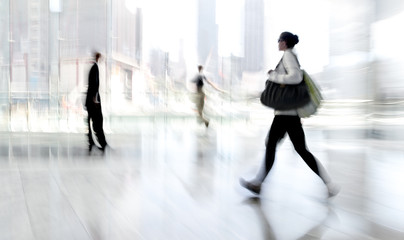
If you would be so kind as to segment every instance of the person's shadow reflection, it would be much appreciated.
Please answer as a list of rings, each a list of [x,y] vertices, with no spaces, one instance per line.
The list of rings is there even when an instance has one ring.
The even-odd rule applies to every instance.
[[[328,206],[327,210],[327,214],[326,216],[321,222],[314,226],[302,236],[296,239],[298,240],[317,239],[323,239],[323,235],[331,228],[327,227],[327,223],[333,221],[339,221],[339,219],[337,215],[333,210],[333,209]]]
[[[258,197],[249,197],[242,202],[245,204],[247,204],[253,208],[257,215],[259,219],[258,219],[261,224],[262,233],[263,239],[268,240],[276,240],[277,238],[275,233],[271,226],[268,218],[263,211],[261,199]],[[300,237],[296,238],[299,240],[312,239],[322,239],[322,237],[326,232],[329,228],[325,224],[333,219],[338,219],[338,217],[329,206],[327,209],[327,214],[325,218],[320,222],[316,225],[311,228],[304,234]]]
[[[246,199],[243,203],[250,205],[253,208],[257,215],[261,224],[263,239],[268,240],[274,240],[277,238],[276,237],[269,222],[262,209],[261,203],[261,199],[258,197],[251,197]]]

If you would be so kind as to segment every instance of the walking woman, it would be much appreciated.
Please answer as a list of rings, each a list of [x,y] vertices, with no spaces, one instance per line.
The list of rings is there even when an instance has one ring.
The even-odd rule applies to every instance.
[[[240,184],[247,189],[256,194],[260,193],[262,184],[272,167],[275,159],[276,148],[278,143],[285,135],[287,132],[296,151],[311,169],[314,173],[318,175],[325,184],[327,188],[329,197],[335,196],[339,192],[339,188],[336,184],[332,183],[330,178],[324,168],[306,148],[305,137],[300,118],[298,115],[297,110],[293,109],[291,110],[275,110],[273,121],[267,137],[265,160],[263,167],[254,180],[248,181],[240,178]],[[268,80],[281,84],[297,84],[301,82],[303,78],[303,75],[298,61],[296,56],[292,51],[294,47],[299,41],[298,36],[288,32],[283,32],[278,39],[278,45],[279,51],[284,51],[283,56],[279,63],[274,70],[269,70],[269,76]]]

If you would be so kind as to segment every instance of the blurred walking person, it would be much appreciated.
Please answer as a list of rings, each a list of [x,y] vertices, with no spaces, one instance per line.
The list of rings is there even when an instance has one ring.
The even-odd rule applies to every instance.
[[[335,196],[339,191],[339,186],[332,182],[331,179],[321,163],[316,160],[306,147],[305,135],[302,126],[301,120],[295,108],[290,110],[275,110],[273,121],[266,140],[266,145],[265,160],[260,172],[257,174],[256,178],[251,181],[247,181],[241,178],[239,183],[247,189],[256,194],[260,194],[261,186],[272,167],[274,163],[277,144],[283,139],[287,132],[295,149],[300,156],[311,169],[314,173],[318,175],[327,187],[329,197]],[[279,51],[284,51],[283,57],[278,64],[275,69],[268,72],[269,76],[268,80],[280,84],[297,84],[301,82],[303,78],[303,74],[300,68],[300,65],[296,56],[293,51],[294,46],[299,42],[298,36],[288,32],[283,32],[278,39],[278,45]]]
[[[221,92],[225,93],[226,92],[218,88],[215,84],[208,80],[204,74],[203,73],[203,66],[199,64],[198,69],[198,73],[194,79],[193,80],[196,86],[196,93],[195,102],[198,114],[198,121],[205,124],[206,127],[210,126],[209,125],[209,120],[205,118],[203,111],[204,110],[205,100],[206,95],[205,94],[203,90],[204,82],[206,82],[212,86],[212,87]]]
[[[92,148],[95,144],[92,131],[94,131],[97,141],[100,145],[99,149],[104,152],[107,145],[103,129],[103,119],[101,103],[101,99],[99,93],[99,72],[98,63],[102,57],[101,53],[94,53],[95,61],[89,72],[88,87],[85,105],[88,113],[88,120],[87,118],[88,126],[88,136],[89,152],[91,152]]]

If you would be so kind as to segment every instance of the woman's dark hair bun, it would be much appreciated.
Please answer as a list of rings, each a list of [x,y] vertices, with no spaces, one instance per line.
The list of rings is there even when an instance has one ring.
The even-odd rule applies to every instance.
[[[297,35],[293,35],[295,44],[299,43],[299,37]]]
[[[280,36],[280,40],[281,40],[285,41],[288,48],[293,48],[298,42],[299,44],[299,37],[295,34],[293,34],[289,32],[282,32]]]

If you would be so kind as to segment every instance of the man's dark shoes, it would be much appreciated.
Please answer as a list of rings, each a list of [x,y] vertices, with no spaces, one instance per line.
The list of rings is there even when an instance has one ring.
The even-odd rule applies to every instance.
[[[103,155],[104,154],[107,147],[109,147],[109,145],[107,144],[103,147],[98,148],[102,151]]]
[[[242,186],[250,191],[255,194],[259,195],[261,190],[261,184],[259,183],[255,183],[247,181],[242,178],[240,178],[240,182],[241,186]]]
[[[92,150],[92,148],[94,144],[89,144],[88,147],[89,152],[93,151]]]

